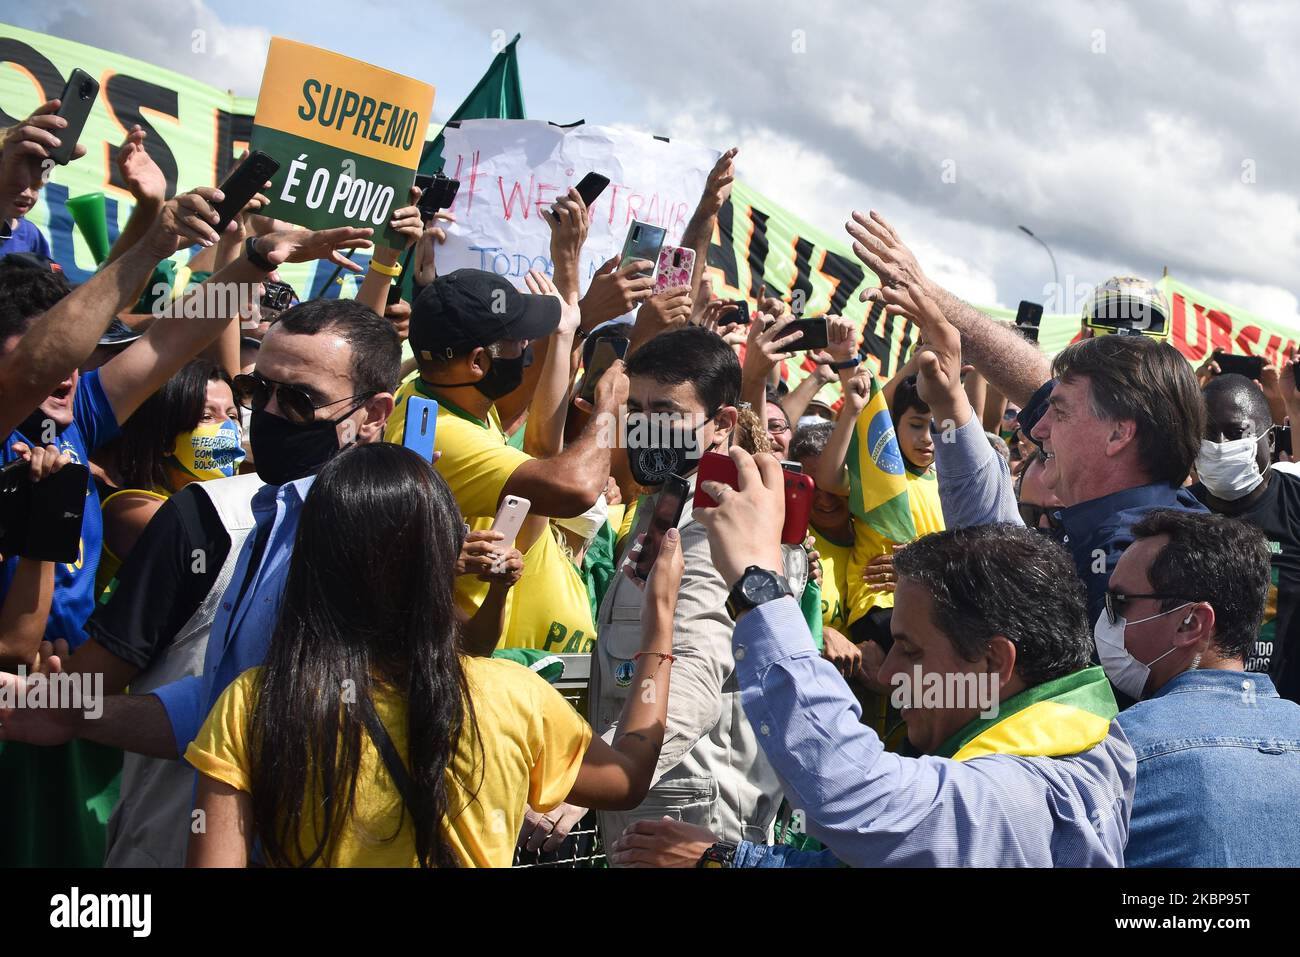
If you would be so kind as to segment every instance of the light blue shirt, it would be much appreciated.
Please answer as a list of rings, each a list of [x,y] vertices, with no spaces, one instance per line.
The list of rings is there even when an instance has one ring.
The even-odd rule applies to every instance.
[[[1174,677],[1149,698],[1122,712],[1118,718],[1138,758],[1138,786],[1131,818],[1131,835],[1125,854],[1127,866],[1242,867],[1300,867],[1300,830],[1294,821],[1300,801],[1300,705],[1281,698],[1266,674],[1219,670],[1193,670]]]
[[[179,756],[183,757],[190,742],[195,739],[213,705],[229,684],[245,670],[262,665],[276,623],[302,508],[316,476],[309,476],[281,486],[264,486],[253,495],[252,508],[256,525],[245,540],[236,568],[215,616],[208,641],[203,673],[167,684],[151,692],[161,699],[172,726]],[[254,577],[239,604],[235,605],[248,571],[258,532],[271,522],[271,530]]]
[[[837,859],[851,866],[1122,866],[1137,767],[1133,751],[1115,721],[1107,738],[1086,752],[1059,758],[992,755],[961,762],[935,757],[908,758],[886,752],[873,729],[860,723],[860,707],[838,671],[817,652],[796,601],[788,597],[765,604],[741,617],[733,633],[733,651],[744,710],[795,811],[802,811],[807,832],[830,850],[822,854],[741,843],[735,859],[739,866],[829,866]]]

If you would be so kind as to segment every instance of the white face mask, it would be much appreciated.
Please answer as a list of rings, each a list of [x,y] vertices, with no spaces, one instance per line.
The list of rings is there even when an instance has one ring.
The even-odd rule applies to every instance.
[[[1142,697],[1152,666],[1177,649],[1173,647],[1152,661],[1144,664],[1132,656],[1125,646],[1125,631],[1129,622],[1121,616],[1113,626],[1104,608],[1094,627],[1094,640],[1100,662],[1108,679],[1121,692],[1136,700]],[[1132,623],[1139,624],[1165,616],[1188,606],[1190,602],[1170,610]]]
[[[1234,501],[1243,497],[1259,486],[1264,479],[1257,462],[1258,448],[1258,437],[1248,436],[1241,439],[1218,443],[1202,440],[1201,450],[1196,459],[1197,475],[1208,491],[1217,498],[1226,501]]]
[[[555,524],[576,534],[589,544],[607,521],[609,507],[603,492],[598,498],[593,506],[579,516],[568,518],[558,518],[553,520]]]

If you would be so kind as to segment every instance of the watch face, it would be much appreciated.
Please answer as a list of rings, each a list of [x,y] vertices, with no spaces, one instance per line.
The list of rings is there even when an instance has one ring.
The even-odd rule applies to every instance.
[[[775,599],[782,594],[779,584],[779,580],[774,573],[766,571],[755,571],[746,574],[741,581],[741,590],[747,601],[754,605],[760,604]]]

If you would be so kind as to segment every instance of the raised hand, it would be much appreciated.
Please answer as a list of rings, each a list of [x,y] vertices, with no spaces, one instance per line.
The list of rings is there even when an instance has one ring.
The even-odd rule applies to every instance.
[[[591,280],[586,293],[580,301],[585,328],[589,330],[604,322],[629,313],[651,293],[654,283],[652,276],[636,276],[638,272],[653,270],[655,264],[644,260],[636,260],[618,268],[620,257],[615,256],[605,262]]]
[[[704,215],[716,215],[730,197],[735,179],[735,159],[739,151],[739,147],[732,147],[721,155],[708,175],[698,208]]]
[[[852,247],[855,254],[879,279],[882,285],[910,282],[924,287],[927,281],[914,254],[902,241],[892,226],[877,212],[871,211],[869,215],[855,210],[845,228],[854,241]],[[864,301],[868,298],[865,289],[859,298]]]
[[[375,231],[371,228],[337,227],[331,229],[312,231],[298,228],[265,234],[257,239],[257,251],[276,267],[287,262],[306,262],[318,259],[328,261],[349,271],[359,273],[363,269],[343,253],[344,248],[369,248],[373,245],[369,239]]]
[[[148,135],[138,123],[132,127],[116,156],[116,163],[120,174],[128,189],[137,202],[151,202],[161,205],[166,199],[166,177],[143,145]]]
[[[536,295],[553,295],[561,304],[561,317],[556,332],[561,335],[571,335],[577,331],[581,321],[581,312],[576,303],[567,301],[552,281],[545,273],[531,268],[525,277],[525,284],[529,293]]]

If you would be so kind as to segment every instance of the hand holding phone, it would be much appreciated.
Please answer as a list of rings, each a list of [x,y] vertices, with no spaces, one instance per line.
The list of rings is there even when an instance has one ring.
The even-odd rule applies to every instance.
[[[666,228],[637,221],[633,221],[629,229],[620,258],[620,269],[635,260],[644,260],[655,264],[666,234]],[[631,274],[638,277],[650,278],[651,273],[642,271]]]
[[[629,345],[629,339],[619,336],[607,336],[597,340],[592,352],[591,363],[584,372],[578,396],[588,403],[594,405],[596,389],[601,377],[615,361],[623,359]]]
[[[433,462],[436,427],[439,406],[437,402],[423,397],[411,396],[407,401],[403,441],[403,445],[417,454],[426,461]]]
[[[220,187],[223,197],[222,201],[212,204],[219,217],[218,222],[212,225],[212,229],[220,236],[229,224],[243,209],[254,196],[263,189],[280,167],[280,163],[262,151],[253,151],[233,170]]]
[[[681,519],[689,492],[689,482],[676,475],[670,475],[656,498],[652,517],[641,541],[640,551],[632,570],[633,577],[642,584],[647,580],[661,548],[664,535],[669,528],[676,527]]]
[[[789,470],[783,463],[786,505],[785,518],[780,539],[782,544],[791,545],[801,544],[806,537],[811,514],[814,486],[811,476]],[[697,485],[693,504],[695,508],[715,508],[719,504],[702,489],[703,482],[716,481],[735,489],[739,488],[738,472],[734,461],[727,455],[711,452],[701,455],[697,475]]]
[[[99,92],[99,82],[85,71],[78,68],[73,70],[60,96],[60,107],[56,114],[67,121],[67,126],[55,133],[61,145],[48,151],[48,157],[61,166],[72,161],[80,136]]]
[[[1220,370],[1220,374],[1239,374],[1258,381],[1262,374],[1265,361],[1263,356],[1251,356],[1220,353],[1215,360]]]
[[[512,548],[524,521],[527,517],[531,506],[530,500],[519,496],[507,495],[502,501],[492,526],[492,531],[498,531],[504,536],[499,548],[507,551]]]

